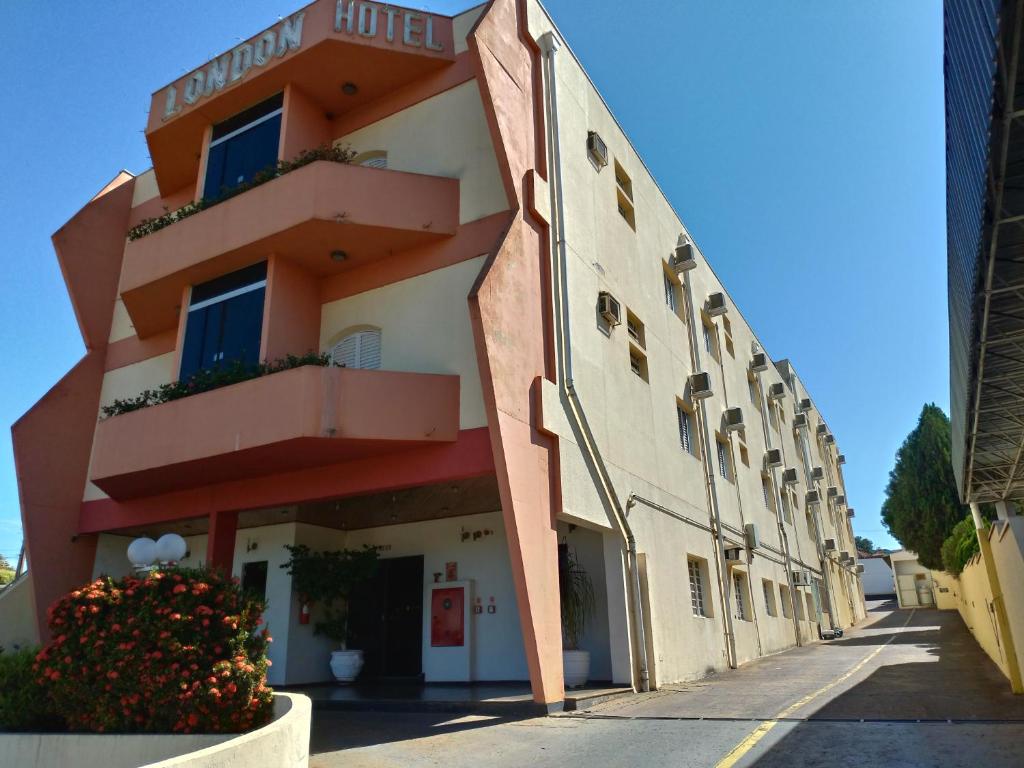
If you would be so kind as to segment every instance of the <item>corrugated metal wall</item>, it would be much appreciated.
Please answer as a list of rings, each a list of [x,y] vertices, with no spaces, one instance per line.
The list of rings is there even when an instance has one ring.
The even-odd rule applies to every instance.
[[[986,184],[998,32],[999,0],[946,0],[944,8],[945,44],[944,58],[946,113],[947,215],[951,406],[953,463],[959,487],[963,487],[968,412],[972,378],[977,356],[975,318],[985,225],[988,218]]]

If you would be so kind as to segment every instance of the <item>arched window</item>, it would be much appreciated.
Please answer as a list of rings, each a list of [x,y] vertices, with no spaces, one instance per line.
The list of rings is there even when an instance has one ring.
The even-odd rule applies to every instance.
[[[379,329],[372,329],[354,332],[341,339],[331,350],[331,360],[334,365],[351,368],[370,369],[379,369],[381,365],[381,333]]]
[[[387,157],[387,152],[383,150],[372,150],[360,153],[352,160],[353,164],[369,167],[384,169],[388,168]]]

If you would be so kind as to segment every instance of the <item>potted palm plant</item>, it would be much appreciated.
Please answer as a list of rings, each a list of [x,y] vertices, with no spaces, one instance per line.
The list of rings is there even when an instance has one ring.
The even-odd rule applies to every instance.
[[[584,685],[589,677],[590,653],[578,647],[587,623],[595,607],[595,600],[592,580],[577,558],[576,552],[566,544],[559,544],[559,581],[561,620],[563,633],[563,664],[564,684],[568,689]]]
[[[354,586],[373,577],[377,569],[379,557],[377,547],[367,546],[361,549],[313,552],[306,545],[286,546],[290,553],[290,560],[282,565],[292,577],[294,590],[298,593],[304,611],[313,605],[317,605],[323,618],[315,624],[314,633],[326,636],[340,646],[331,653],[330,668],[336,680],[341,683],[349,683],[355,680],[364,665],[363,650],[347,648],[349,629],[349,599]]]

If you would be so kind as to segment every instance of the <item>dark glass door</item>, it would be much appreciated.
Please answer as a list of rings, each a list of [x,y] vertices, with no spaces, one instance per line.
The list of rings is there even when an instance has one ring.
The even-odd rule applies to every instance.
[[[360,585],[354,590],[350,600],[350,648],[363,650],[365,662],[362,678],[371,679],[391,678],[410,679],[419,678],[422,674],[423,610],[423,556],[382,559],[375,578]]]

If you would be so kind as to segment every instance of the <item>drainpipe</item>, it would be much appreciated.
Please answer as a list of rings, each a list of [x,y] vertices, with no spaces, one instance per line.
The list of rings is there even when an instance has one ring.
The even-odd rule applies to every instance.
[[[724,623],[724,630],[727,652],[727,658],[730,668],[736,668],[738,664],[731,603],[731,586],[729,578],[728,564],[725,559],[725,544],[715,477],[715,471],[712,461],[712,451],[709,422],[704,399],[696,399],[694,403],[700,415],[699,426],[702,443],[702,461],[705,477],[706,491],[711,509],[713,527],[715,532],[717,549],[716,568],[719,584]],[[694,373],[702,372],[700,350],[696,333],[696,324],[699,320],[692,298],[692,291],[689,270],[683,273],[685,300],[689,318],[687,325],[692,364]]]
[[[991,592],[993,606],[996,616],[999,638],[1005,651],[1007,671],[1013,693],[1018,694],[1024,693],[1024,684],[1016,651],[1015,642],[1006,610],[1005,601],[993,555],[988,533],[980,513],[979,504],[975,502],[969,503],[979,543],[980,550]]]
[[[580,445],[599,481],[598,488],[612,512],[627,554],[627,568],[630,579],[629,597],[636,631],[632,634],[634,656],[638,663],[639,689],[644,692],[650,691],[640,573],[635,538],[621,505],[593,434],[580,399],[574,387],[570,321],[563,197],[562,192],[555,63],[555,55],[561,44],[552,32],[546,32],[539,41],[543,56],[543,66],[548,158],[548,181],[551,201],[552,289],[555,320],[555,340],[559,383],[571,417],[581,438]]]
[[[830,600],[830,609],[829,614],[830,628],[834,633],[835,627],[835,605],[834,594],[831,588],[831,580],[829,570],[830,560],[825,552],[822,539],[820,519],[821,493],[820,489],[811,476],[811,461],[806,431],[810,426],[798,430],[800,438],[806,482],[809,489],[813,487],[818,492],[819,502],[813,505],[812,515],[815,531],[815,543],[821,567],[826,593]],[[821,622],[819,604],[819,627]]]
[[[792,561],[787,534],[785,530],[782,514],[782,508],[781,487],[778,480],[778,467],[771,467],[770,472],[776,504],[776,519],[781,542],[783,547],[786,564],[786,576],[791,603],[797,593],[792,577]],[[772,406],[771,402],[765,397],[761,379],[761,371],[755,371],[754,375],[759,399],[761,419],[767,449],[771,450],[773,446],[770,426],[768,422],[767,409]],[[794,605],[791,605],[791,616],[795,633],[796,646],[802,646],[802,642],[799,624]],[[784,458],[784,445],[782,450]]]

